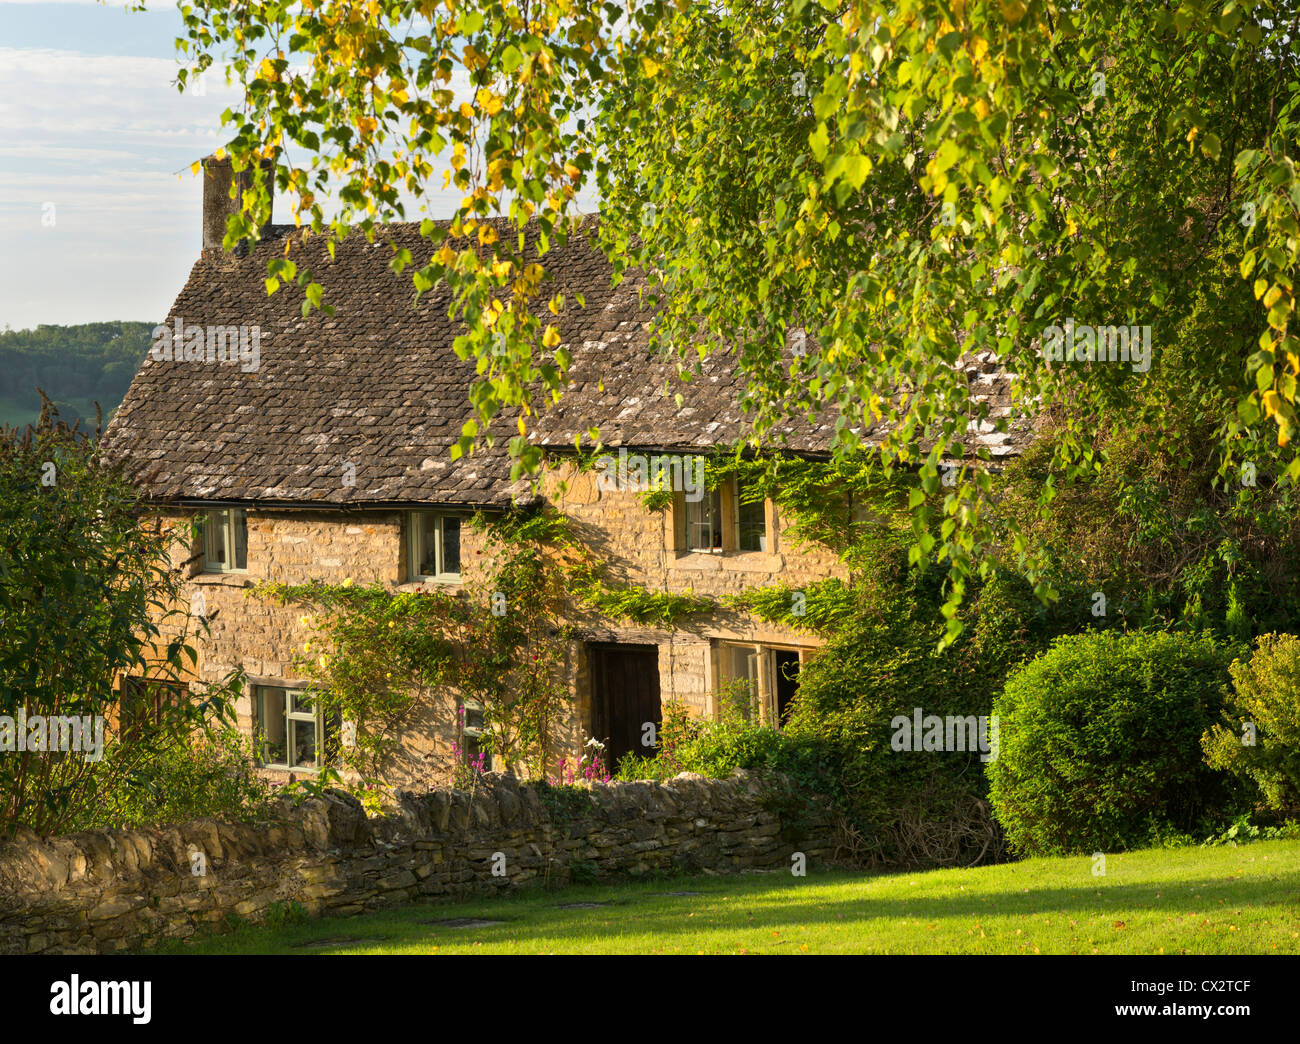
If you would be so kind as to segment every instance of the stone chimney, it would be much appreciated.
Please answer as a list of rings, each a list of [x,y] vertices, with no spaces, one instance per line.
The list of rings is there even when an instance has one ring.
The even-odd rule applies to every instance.
[[[205,256],[214,252],[220,255],[228,217],[241,208],[243,195],[253,184],[253,167],[246,168],[238,176],[238,187],[235,200],[230,198],[230,187],[235,177],[229,155],[219,160],[210,155],[202,160],[203,176],[202,252]],[[261,166],[268,180],[274,176],[274,160],[262,160]],[[245,239],[236,247],[235,254],[241,257],[247,255],[249,244]],[[264,237],[272,220],[268,214],[268,222],[260,231]],[[271,183],[271,199],[273,205],[274,187]]]

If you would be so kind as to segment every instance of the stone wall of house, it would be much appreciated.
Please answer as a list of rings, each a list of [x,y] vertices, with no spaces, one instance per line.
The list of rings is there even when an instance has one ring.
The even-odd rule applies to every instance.
[[[215,683],[241,664],[251,683],[236,707],[241,730],[252,733],[256,684],[292,686],[305,682],[295,661],[313,634],[301,607],[282,605],[252,593],[258,581],[385,583],[395,590],[416,590],[421,585],[406,582],[404,514],[397,511],[249,510],[247,573],[201,573],[196,560],[185,593],[192,607],[198,598],[211,621],[210,633],[198,643],[197,679]],[[834,555],[822,549],[795,546],[778,507],[767,505],[772,544],[766,552],[687,554],[676,550],[674,509],[648,510],[635,490],[602,490],[594,474],[563,465],[547,475],[544,493],[570,519],[574,533],[615,581],[653,590],[721,597],[777,583],[800,587],[842,572]],[[680,703],[698,717],[717,714],[714,694],[723,685],[717,644],[720,640],[811,651],[821,643],[814,635],[722,607],[714,613],[686,618],[669,630],[606,619],[576,606],[565,621],[577,628],[564,669],[573,700],[567,716],[556,725],[560,746],[576,756],[589,734],[593,699],[588,644],[592,641],[654,645],[658,650],[661,703]],[[455,693],[445,693],[420,711],[403,733],[402,755],[385,772],[390,783],[413,789],[446,781],[453,761],[451,746],[459,738]],[[462,579],[474,583],[490,563],[481,535],[466,527],[462,531]],[[175,549],[173,561],[190,559],[195,549],[187,544],[191,515],[173,513],[162,520],[185,538]],[[267,769],[268,777],[289,779],[287,770]]]
[[[792,872],[798,852],[809,869],[826,865],[835,852],[827,809],[803,805],[783,781],[764,781],[740,771],[725,781],[684,775],[664,783],[595,784],[588,790],[544,791],[492,773],[475,794],[445,789],[401,794],[395,815],[369,819],[356,801],[335,791],[297,807],[282,806],[277,820],[264,826],[197,820],[169,829],[90,832],[43,840],[27,831],[0,845],[0,953],[87,953],[139,948],[220,925],[230,916],[257,921],[275,904],[299,903],[313,916],[356,914],[412,900],[490,895],[538,885],[560,885],[574,880],[612,880],[674,870],[731,873],[759,870]]]
[[[573,533],[596,556],[612,581],[657,591],[708,596],[717,599],[758,588],[783,585],[796,589],[845,573],[835,554],[821,547],[798,544],[790,534],[789,521],[775,503],[766,505],[771,542],[767,552],[688,553],[677,549],[675,507],[651,510],[642,503],[638,490],[601,488],[596,471],[581,472],[565,463],[548,475],[545,495],[570,520]],[[606,642],[655,645],[658,649],[661,701],[681,702],[694,715],[712,717],[717,711],[713,694],[724,684],[716,652],[718,641],[814,651],[823,641],[810,632],[759,619],[721,604],[715,612],[680,619],[671,630],[608,620],[575,607],[570,620],[581,633]]]
[[[254,685],[293,686],[306,682],[294,659],[303,655],[314,631],[303,619],[306,610],[254,594],[254,586],[266,580],[292,585],[318,580],[328,583],[385,584],[395,591],[413,591],[435,585],[408,582],[406,572],[406,536],[402,512],[276,511],[250,510],[247,515],[247,573],[204,573],[196,561],[185,588],[190,607],[201,597],[202,608],[211,621],[208,633],[198,643],[199,661],[192,674],[201,682],[218,682],[241,664],[250,681],[236,707],[239,728],[251,735],[254,722]],[[404,733],[401,757],[387,772],[391,784],[409,787],[427,787],[446,780],[453,760],[450,746],[460,737],[454,692],[420,710]],[[481,534],[462,528],[462,582],[474,583],[488,566]],[[195,550],[187,545],[191,515],[169,514],[162,518],[179,536],[172,560],[178,562],[191,558]],[[288,780],[290,772],[269,768],[264,773],[274,780]],[[575,736],[580,730],[574,722],[569,729]]]

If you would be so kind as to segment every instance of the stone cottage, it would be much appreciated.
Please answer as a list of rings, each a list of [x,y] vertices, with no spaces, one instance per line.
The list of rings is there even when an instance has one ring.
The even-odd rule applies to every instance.
[[[679,492],[665,509],[649,510],[634,489],[614,488],[571,462],[575,439],[598,427],[606,451],[685,456],[724,449],[744,429],[736,375],[716,357],[688,385],[651,349],[635,276],[611,288],[611,268],[584,232],[547,255],[546,266],[566,300],[581,292],[586,306],[565,308],[559,326],[574,360],[569,393],[540,419],[531,435],[546,448],[551,465],[539,489],[511,481],[505,444],[516,423],[508,410],[494,421],[503,439],[456,461],[448,453],[471,414],[467,394],[476,366],[455,356],[445,286],[414,300],[409,277],[389,270],[393,244],[417,256],[429,247],[415,223],[386,226],[373,244],[353,234],[329,256],[325,240],[289,226],[269,226],[253,249],[227,254],[221,248],[232,176],[227,161],[205,164],[203,250],[103,440],[109,457],[121,460],[178,535],[178,561],[189,561],[188,594],[214,620],[194,674],[213,682],[241,664],[250,682],[238,709],[240,728],[261,736],[265,771],[283,778],[317,771],[332,724],[314,710],[293,664],[308,635],[297,610],[246,594],[258,580],[384,583],[396,591],[467,584],[482,567],[478,537],[464,522],[475,512],[498,513],[540,497],[568,516],[580,537],[623,582],[656,591],[721,595],[782,582],[795,587],[836,575],[840,567],[830,552],[794,546],[777,505],[747,502],[733,483],[691,502]],[[817,649],[813,636],[735,612],[721,611],[666,630],[586,618],[570,648],[567,683],[573,696],[563,740],[575,754],[589,736],[605,741],[610,762],[640,745],[645,723],[659,721],[665,704],[679,701],[694,715],[716,715],[716,694],[727,685],[748,686],[764,719],[777,723],[797,691],[800,667]],[[472,751],[475,712],[450,692],[402,740],[409,757],[391,771],[391,783],[413,784],[445,771],[451,744]],[[266,262],[287,253],[325,285],[335,313],[301,316],[299,294],[265,292]],[[824,457],[829,426],[783,431],[789,450]],[[975,378],[989,383],[992,366],[986,359]]]

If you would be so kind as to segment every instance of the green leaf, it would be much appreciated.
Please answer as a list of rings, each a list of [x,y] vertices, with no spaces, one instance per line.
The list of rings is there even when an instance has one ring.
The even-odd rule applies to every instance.
[[[829,135],[825,123],[819,123],[815,130],[809,134],[809,142],[814,158],[819,162],[823,162],[827,155],[829,143]]]

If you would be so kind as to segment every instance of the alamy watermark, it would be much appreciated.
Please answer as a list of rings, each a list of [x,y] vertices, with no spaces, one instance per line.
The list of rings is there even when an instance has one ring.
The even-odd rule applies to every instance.
[[[102,759],[104,743],[104,716],[60,716],[28,715],[25,707],[18,707],[16,716],[0,715],[0,753],[25,752],[81,752],[87,760],[96,762]]]
[[[610,455],[602,456],[595,461],[599,470],[598,487],[601,491],[625,489],[635,491],[671,490],[685,493],[685,500],[694,503],[701,501],[705,492],[704,461],[702,456],[655,455],[629,454],[625,448],[620,450],[617,459]]]
[[[999,748],[999,717],[983,715],[950,716],[924,715],[922,708],[914,708],[912,716],[898,715],[891,719],[892,736],[891,747],[893,751],[980,751],[983,763],[997,760]]]
[[[1144,373],[1150,369],[1152,357],[1150,326],[1104,326],[1076,325],[1073,318],[1068,318],[1063,326],[1052,325],[1043,330],[1042,353],[1046,360],[1060,362],[1129,362],[1134,372]]]
[[[124,980],[120,981],[81,980],[78,974],[72,974],[68,980],[59,980],[52,983],[49,1010],[53,1015],[131,1015],[133,1024],[148,1024],[151,1019],[151,981]]]
[[[261,326],[249,326],[185,324],[181,317],[174,320],[174,328],[163,325],[154,326],[151,335],[154,340],[149,354],[156,361],[166,361],[212,363],[239,363],[243,373],[257,372],[260,366]]]

